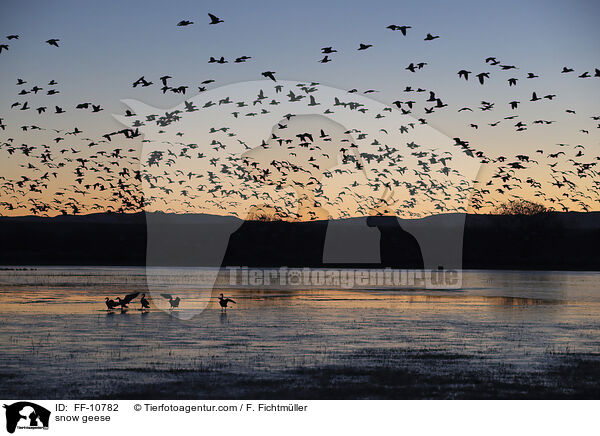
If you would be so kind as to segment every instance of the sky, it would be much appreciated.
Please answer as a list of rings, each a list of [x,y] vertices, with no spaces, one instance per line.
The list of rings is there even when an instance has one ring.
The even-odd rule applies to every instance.
[[[22,132],[20,125],[33,124],[49,128],[72,130],[76,126],[92,138],[124,127],[111,115],[125,112],[124,98],[138,100],[156,108],[170,109],[196,94],[195,87],[208,78],[216,80],[209,88],[262,79],[261,71],[275,71],[278,79],[304,82],[313,81],[335,89],[378,90],[368,97],[387,106],[396,100],[419,99],[423,96],[403,94],[405,86],[433,90],[450,107],[426,116],[428,125],[450,138],[460,137],[490,156],[525,154],[533,156],[537,148],[556,153],[558,143],[585,146],[589,161],[598,155],[600,124],[589,117],[600,115],[600,78],[578,79],[577,75],[600,67],[599,27],[600,3],[593,1],[512,1],[492,2],[470,1],[275,2],[181,1],[170,3],[146,1],[105,2],[4,0],[0,16],[0,44],[9,43],[9,50],[0,53],[0,116],[8,127],[0,133],[3,142],[12,137],[15,143],[28,143],[30,132]],[[60,95],[18,97],[17,77],[31,85],[56,80]],[[14,102],[28,100],[31,106],[43,98],[48,108],[58,105],[67,109],[67,115],[38,114],[9,108]],[[0,161],[0,172],[17,178],[24,162],[12,156]],[[190,85],[187,95],[160,92],[159,76],[171,75],[170,85]],[[473,76],[467,82],[456,75],[459,69],[490,73],[490,80],[481,86]],[[244,55],[252,57],[246,63],[207,64],[210,56],[232,59]],[[105,109],[97,114],[72,109],[76,104],[90,101]],[[529,126],[525,132],[515,132],[514,123],[502,119],[516,113]],[[484,62],[492,55],[503,64],[516,65],[518,70],[503,71]],[[320,64],[322,46],[337,48],[330,63]],[[534,90],[540,95],[557,94],[553,101],[528,102]],[[411,26],[406,37],[385,27],[391,24]],[[147,88],[130,86],[142,75],[156,84]],[[491,165],[483,166],[479,178],[484,184],[495,170]],[[424,68],[413,74],[405,69],[409,63],[428,62]],[[547,171],[543,164],[530,170],[534,177],[544,178]],[[495,103],[493,112],[476,109],[483,100]],[[208,11],[222,18],[225,22],[209,26]],[[533,125],[531,121],[540,119],[557,121],[551,125]],[[59,38],[59,49],[44,43],[48,38]],[[518,77],[518,86],[508,88],[507,78]],[[515,112],[507,104],[514,99],[522,102]],[[181,19],[195,22],[190,27],[175,26]],[[422,41],[427,32],[441,37],[433,41]],[[373,44],[367,51],[356,51],[360,43]],[[19,34],[19,40],[6,41],[4,35]],[[564,65],[574,69],[574,73],[560,74]],[[527,72],[533,72],[540,77],[526,80]],[[472,107],[473,111],[456,112],[460,107]],[[598,209],[599,202],[592,202],[591,209]],[[495,128],[487,124],[502,120]],[[68,184],[62,177],[55,184]],[[423,114],[414,109],[415,119]],[[61,149],[64,143],[50,146]]]

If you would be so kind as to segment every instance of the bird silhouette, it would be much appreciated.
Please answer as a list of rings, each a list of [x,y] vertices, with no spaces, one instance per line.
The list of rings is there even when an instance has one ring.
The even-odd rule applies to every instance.
[[[410,26],[402,26],[394,25],[390,25],[386,27],[394,31],[400,30],[403,35],[406,36],[407,32],[407,29],[413,28]]]
[[[464,77],[468,82],[468,75],[471,74],[471,71],[468,71],[463,69],[458,72],[459,79],[460,77]]]
[[[110,310],[114,309],[119,306],[119,303],[116,302],[108,297],[105,297],[105,303],[107,307],[108,310]]]
[[[218,297],[219,301],[219,304],[221,308],[221,311],[223,311],[227,309],[228,303],[232,303],[235,304],[237,303],[233,300],[229,298],[225,298],[222,292]]]
[[[141,304],[141,308],[144,309],[149,309],[150,307],[149,301],[146,299],[145,294],[142,294],[140,302]]]
[[[170,309],[178,308],[181,300],[180,297],[172,298],[174,297],[170,294],[162,293],[161,296],[169,301],[170,305]]]
[[[139,294],[139,291],[135,293],[128,294],[122,299],[119,297],[117,297],[117,301],[116,303],[123,309],[127,308],[129,303],[136,298]]]
[[[209,18],[210,16],[211,22],[208,24],[215,25],[213,24],[223,23],[224,21],[214,15],[210,13],[208,13]]]
[[[480,84],[483,85],[484,83],[484,79],[489,79],[490,76],[488,75],[491,73],[480,73],[475,76],[478,78]]]
[[[270,79],[274,81],[276,81],[275,75],[276,73],[272,71],[264,71],[266,72],[262,72],[262,76],[263,76]]]

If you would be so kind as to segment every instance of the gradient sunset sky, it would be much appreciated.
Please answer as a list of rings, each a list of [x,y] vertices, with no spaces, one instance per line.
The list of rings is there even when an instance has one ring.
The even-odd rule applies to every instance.
[[[378,90],[368,96],[384,104],[416,97],[403,94],[405,86],[433,90],[450,107],[427,115],[427,124],[447,136],[465,139],[489,156],[524,154],[534,156],[537,148],[549,153],[561,150],[556,144],[584,145],[589,162],[600,154],[599,122],[590,118],[600,115],[600,77],[580,79],[577,75],[600,67],[599,25],[600,3],[593,1],[515,1],[489,2],[472,1],[274,2],[181,1],[170,3],[146,1],[109,2],[45,1],[6,1],[2,4],[0,44],[9,43],[9,50],[0,53],[0,116],[8,127],[0,133],[3,142],[12,137],[16,145],[32,140],[19,126],[33,124],[49,128],[72,130],[76,125],[86,136],[100,138],[104,133],[124,128],[111,114],[124,113],[123,99],[135,99],[161,109],[174,107],[193,95],[202,80],[215,79],[209,88],[261,79],[261,71],[276,71],[278,79],[305,82],[313,81],[338,89]],[[56,80],[61,94],[49,97],[18,96],[17,78],[25,79],[30,86]],[[67,116],[10,109],[12,103],[27,100],[35,108],[35,98],[46,98],[45,105],[52,109],[55,104],[67,109]],[[190,85],[187,96],[161,92],[158,77],[169,74],[171,85]],[[1,173],[17,178],[25,161],[15,158],[0,160]],[[476,73],[490,72],[490,79],[482,87],[473,76],[467,82],[456,75],[462,68]],[[71,108],[84,101],[102,105],[103,111],[90,117],[89,111],[76,111]],[[505,72],[484,62],[491,55],[502,63],[519,67]],[[133,89],[131,84],[142,75],[155,83],[153,87]],[[320,64],[322,46],[336,48],[330,63]],[[528,102],[532,93],[558,95],[553,101]],[[391,24],[412,26],[406,37],[385,27]],[[415,74],[405,69],[409,62],[429,64]],[[206,63],[211,56],[229,59],[230,63],[223,65]],[[529,124],[527,131],[515,132],[514,122],[523,120]],[[505,121],[492,128],[488,124],[518,113],[519,120]],[[495,103],[494,111],[477,110],[483,100]],[[226,21],[210,27],[208,11]],[[54,136],[36,138],[59,150],[66,144],[50,144]],[[527,175],[544,178],[546,170],[542,165]],[[243,55],[253,57],[246,63],[234,64],[231,60]],[[510,110],[508,102],[516,99],[522,103],[517,111]],[[551,125],[531,125],[537,119],[557,121]],[[441,37],[431,42],[422,41],[427,32]],[[59,38],[59,48],[49,46],[44,40]],[[507,78],[520,78],[517,87],[508,87]],[[190,27],[175,26],[181,19],[195,22]],[[356,51],[359,43],[374,44],[366,51]],[[422,105],[411,114],[416,118],[422,117]],[[575,69],[574,73],[560,74],[564,66]],[[5,35],[18,34],[20,39],[7,41]],[[483,170],[479,177],[484,183],[490,175]],[[534,79],[525,78],[530,71],[540,76]],[[472,107],[473,111],[457,112],[460,107]],[[600,209],[598,201],[589,207]]]

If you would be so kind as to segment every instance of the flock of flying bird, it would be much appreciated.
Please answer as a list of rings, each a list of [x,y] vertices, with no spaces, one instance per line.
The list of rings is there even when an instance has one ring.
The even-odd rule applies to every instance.
[[[9,125],[0,116],[0,128],[3,133],[0,154],[20,170],[18,175],[0,174],[0,213],[46,215],[87,213],[96,211],[133,212],[143,210],[174,212],[218,211],[223,214],[239,215],[242,202],[265,202],[279,219],[319,219],[317,212],[298,213],[295,195],[305,196],[315,208],[325,208],[338,217],[365,215],[374,210],[409,217],[424,216],[424,202],[434,206],[427,213],[493,210],[506,200],[530,200],[548,204],[555,210],[593,210],[600,201],[599,156],[588,153],[584,145],[558,144],[551,149],[539,148],[534,155],[490,156],[472,147],[467,140],[455,136],[453,144],[459,152],[494,169],[490,181],[469,184],[452,165],[453,154],[412,142],[387,144],[382,140],[388,132],[378,132],[379,136],[355,129],[333,134],[320,127],[308,131],[286,133],[294,114],[290,113],[277,126],[269,140],[252,146],[239,139],[230,126],[215,126],[204,137],[183,142],[184,132],[176,132],[180,142],[164,141],[144,159],[139,158],[139,143],[161,142],[151,138],[142,139],[140,128],[151,124],[166,132],[190,113],[221,106],[230,107],[231,120],[270,114],[269,108],[286,101],[324,109],[323,115],[337,110],[358,111],[369,117],[369,108],[355,101],[318,101],[315,96],[319,89],[319,83],[298,83],[295,91],[279,84],[275,71],[265,70],[260,75],[273,82],[272,89],[264,87],[252,101],[237,101],[228,96],[216,102],[208,101],[200,108],[184,97],[193,87],[187,84],[170,85],[173,77],[165,75],[158,79],[163,93],[182,94],[185,109],[141,116],[128,109],[124,116],[132,119],[130,127],[92,137],[75,126],[70,129],[45,128],[43,118],[21,126]],[[450,107],[432,90],[405,86],[402,96],[372,119],[385,118],[384,111],[398,110],[403,115],[415,116],[414,121],[396,127],[404,134],[428,123],[426,116]],[[18,77],[16,99],[5,109],[32,113],[39,117],[48,112],[62,115],[73,110],[53,102],[60,90],[56,79],[34,84]],[[260,160],[249,155],[232,152],[229,140],[246,150],[282,148],[287,154],[286,158]],[[515,132],[522,132],[535,125],[551,125],[555,120],[539,119],[527,122],[512,114],[488,125],[492,128],[505,121],[514,122]],[[459,69],[457,79],[469,81],[473,76],[483,86],[492,78],[492,72]],[[573,75],[577,80],[600,78],[600,70],[577,72],[565,66],[558,74]],[[482,65],[514,73],[519,68],[489,56]],[[94,114],[104,111],[100,103],[84,101],[75,105],[73,109]],[[341,179],[339,191],[334,195],[325,192],[321,184],[324,179]],[[25,143],[15,138],[30,134],[34,142],[41,131],[51,136],[51,143]],[[459,107],[458,112],[493,111],[498,109],[493,102],[481,101],[479,108]],[[319,63],[331,63],[338,50],[331,46],[322,48]],[[138,294],[131,294],[115,302],[107,298],[108,308],[126,307]],[[528,102],[559,99],[558,95],[533,92]],[[386,28],[405,36],[413,31],[411,26],[393,24]],[[154,82],[143,76],[132,82],[133,89],[153,86]],[[416,75],[428,62],[410,62],[406,69]],[[365,183],[352,179],[368,166],[372,174]],[[590,135],[590,128],[600,128],[600,114],[589,117],[598,125],[580,129],[579,134]],[[197,86],[197,93],[204,93],[215,79],[206,79]],[[513,99],[508,108],[512,113],[525,103],[525,99]],[[208,63],[224,64],[230,62],[222,56],[212,56]],[[209,13],[210,25],[219,25],[226,21]],[[508,90],[516,86],[521,77],[507,78]],[[424,41],[431,43],[441,37],[427,32]],[[240,56],[231,63],[248,62],[252,56]],[[373,44],[361,43],[356,51],[367,51]],[[190,20],[181,20],[176,26],[185,27],[195,24]],[[341,156],[341,163],[327,164],[332,156]],[[58,47],[59,38],[46,40],[47,45]],[[529,72],[523,80],[535,80],[539,75]],[[10,43],[0,44],[0,53],[9,50]],[[18,41],[19,35],[8,35],[7,41]],[[169,296],[172,308],[180,303]],[[472,129],[480,129],[482,125],[470,122]],[[273,187],[271,192],[264,191],[264,184]],[[567,107],[566,114],[575,114],[575,110]],[[359,93],[358,89],[350,89],[348,95]],[[290,186],[297,189],[296,193],[284,189]],[[368,88],[362,94],[378,92]],[[142,309],[148,301],[142,296]]]

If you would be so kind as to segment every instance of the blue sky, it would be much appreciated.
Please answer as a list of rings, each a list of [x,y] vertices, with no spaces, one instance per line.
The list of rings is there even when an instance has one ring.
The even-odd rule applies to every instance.
[[[373,88],[383,91],[373,97],[387,103],[396,100],[407,83],[435,88],[443,99],[465,105],[484,97],[492,101],[506,93],[505,74],[496,73],[486,90],[457,80],[456,70],[466,68],[475,72],[490,71],[483,61],[489,55],[520,67],[519,74],[532,70],[541,76],[536,83],[542,89],[554,89],[562,78],[558,73],[564,64],[583,71],[600,65],[600,31],[596,23],[600,13],[600,2],[527,1],[478,2],[474,1],[378,2],[223,2],[180,1],[171,3],[144,1],[111,2],[45,1],[29,2],[4,0],[0,26],[5,34],[16,33],[21,36],[0,59],[1,94],[11,101],[16,77],[22,77],[30,82],[54,78],[61,83],[61,100],[94,99],[114,111],[121,109],[117,101],[123,98],[140,98],[156,106],[169,107],[182,101],[179,95],[163,96],[157,87],[143,92],[131,88],[131,83],[141,75],[154,80],[168,72],[176,83],[195,84],[206,78],[215,78],[219,84],[258,79],[263,70],[277,71],[278,77],[295,80],[312,80],[340,88]],[[571,82],[562,96],[591,110],[600,87],[597,83],[579,83],[570,77]],[[247,64],[207,65],[209,56],[224,56],[228,59],[243,55],[253,56]],[[332,45],[338,50],[330,64],[319,64],[320,48]],[[416,75],[403,69],[412,61],[425,61],[430,64]],[[385,28],[388,24],[411,25],[408,36],[404,37]],[[208,10],[223,18],[225,23],[209,27]],[[44,43],[47,38],[59,38],[61,47],[57,49]],[[193,20],[195,25],[182,28],[175,25],[181,19]],[[361,41],[375,46],[364,52],[355,51]],[[423,42],[427,32],[442,36],[433,42]],[[456,117],[443,117],[453,124]]]

